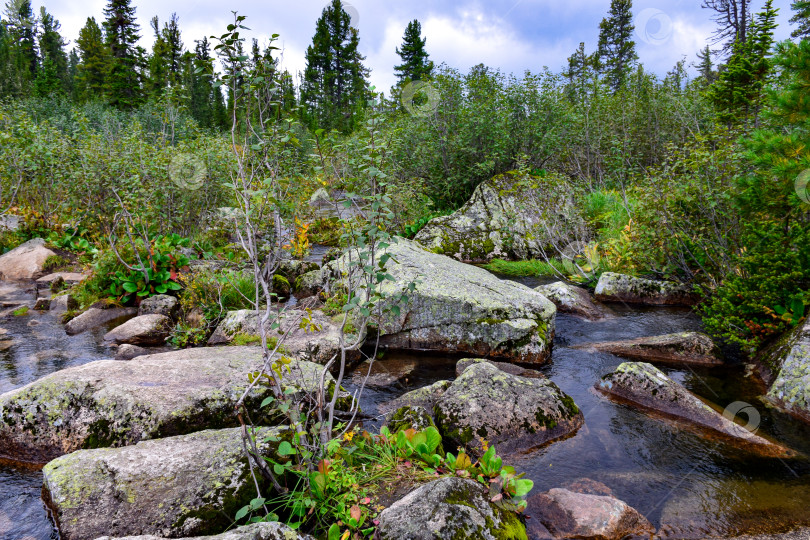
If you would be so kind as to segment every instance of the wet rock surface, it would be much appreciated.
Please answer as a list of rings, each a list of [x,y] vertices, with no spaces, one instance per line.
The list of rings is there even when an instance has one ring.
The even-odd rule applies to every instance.
[[[466,369],[436,401],[435,410],[436,424],[444,437],[455,444],[466,447],[472,455],[483,455],[482,438],[491,446],[496,446],[498,454],[507,454],[531,449],[572,434],[584,423],[584,418],[573,400],[547,379],[532,379],[508,374],[487,363],[478,363]]]
[[[711,407],[682,386],[665,375],[662,371],[647,363],[626,362],[622,364],[612,373],[604,377],[596,386],[597,390],[606,394],[637,405],[688,425],[693,425],[708,431],[712,435],[754,452],[769,456],[792,457],[794,453],[745,429]]]
[[[458,538],[489,540],[517,540],[525,537],[525,528],[515,513],[502,510],[489,501],[485,487],[471,480],[458,478],[446,478],[436,480],[418,488],[380,513],[377,533],[379,540],[442,540]]]
[[[150,534],[175,538],[223,532],[232,524],[231,516],[255,496],[255,489],[242,443],[241,428],[205,431],[193,434],[141,442],[124,448],[81,450],[53,460],[44,467],[44,490],[63,540],[78,540],[106,535],[121,536],[141,534]],[[274,450],[278,443],[261,443],[267,435],[279,435],[279,431],[263,430],[257,436],[260,454],[275,457]]]
[[[583,344],[573,347],[579,349],[593,349],[633,360],[674,365],[718,366],[724,363],[721,351],[709,336],[699,332],[683,332],[659,336],[645,337],[630,340]]]
[[[681,306],[693,306],[700,300],[690,286],[674,282],[664,281],[657,281],[629,276],[610,272],[606,272],[601,275],[596,287],[594,295],[597,300],[605,302],[619,302],[632,304]]]
[[[610,316],[609,310],[604,306],[594,301],[590,294],[587,290],[580,287],[576,287],[560,281],[546,285],[540,286],[534,289],[544,295],[555,304],[560,313],[569,313],[590,320],[598,321]]]

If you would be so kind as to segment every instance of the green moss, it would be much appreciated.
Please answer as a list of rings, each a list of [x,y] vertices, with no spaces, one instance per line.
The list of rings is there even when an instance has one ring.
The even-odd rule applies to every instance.
[[[22,306],[12,312],[13,316],[23,316],[27,315],[29,311],[29,307],[27,306]]]
[[[503,511],[500,516],[501,520],[497,529],[491,521],[487,518],[487,525],[490,532],[497,540],[528,540],[527,532],[525,526],[518,516],[514,512]]]
[[[566,273],[561,262],[555,259],[548,262],[533,259],[529,260],[515,261],[508,261],[499,259],[495,259],[482,267],[489,271],[498,274],[519,277],[533,276],[548,277],[554,277]]]
[[[70,261],[58,255],[49,255],[45,260],[43,264],[43,270],[50,272],[55,270],[69,266],[71,263]]]
[[[242,346],[257,345],[261,343],[261,336],[254,334],[242,333],[240,332],[235,335],[232,341],[232,345],[237,346]],[[268,341],[268,345],[270,345],[270,341],[276,339],[271,337]]]

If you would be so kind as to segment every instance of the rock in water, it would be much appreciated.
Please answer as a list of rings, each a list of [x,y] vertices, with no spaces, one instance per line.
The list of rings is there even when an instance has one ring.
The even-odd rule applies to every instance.
[[[683,332],[679,333],[620,341],[581,344],[571,347],[577,349],[592,349],[613,354],[627,359],[684,366],[683,365],[711,366],[723,364],[722,354],[711,338],[704,334],[696,332]]]
[[[117,320],[131,318],[137,314],[136,308],[122,308],[112,307],[105,309],[94,307],[91,308],[69,321],[65,326],[65,330],[68,335],[76,335],[102,326]]]
[[[556,305],[559,312],[564,313],[568,313],[582,317],[589,320],[600,320],[606,318],[608,314],[607,310],[601,305],[594,301],[588,291],[580,287],[576,287],[560,281],[547,285],[540,286],[534,289],[545,296]]]
[[[256,495],[241,437],[241,427],[232,429],[203,431],[192,434],[140,442],[132,446],[78,451],[53,460],[44,467],[44,493],[63,540],[79,540],[98,537],[105,534],[117,536],[148,534],[175,538],[223,532],[232,524],[232,516]],[[262,429],[257,436],[260,454],[274,457],[278,443],[262,443],[266,436],[279,436],[279,430]],[[266,485],[260,474],[258,480]]]
[[[218,535],[210,536],[187,538],[184,540],[314,540],[311,536],[300,533],[291,529],[283,523],[273,522],[275,523],[258,523],[236,528],[232,530]],[[132,536],[115,538],[104,536],[95,540],[169,540],[166,538],[151,535]]]
[[[478,363],[485,362],[490,364],[502,371],[509,374],[522,377],[533,378],[544,378],[545,376],[540,372],[535,370],[523,368],[518,365],[500,362],[496,362],[484,359],[462,359],[457,362],[456,367],[456,377],[460,377],[463,372],[470,367]]]
[[[796,453],[754,434],[718,412],[651,364],[645,363],[627,362],[622,364],[612,373],[604,377],[596,385],[596,389],[606,394],[642,407],[685,424],[699,427],[702,434],[709,434],[753,452],[767,456],[792,457]]]
[[[764,369],[763,374],[770,387],[766,397],[769,401],[788,412],[810,422],[810,319],[807,319],[804,323],[784,336],[773,346],[767,349],[759,358],[761,364]]]
[[[637,511],[622,501],[611,496],[606,496],[573,492],[567,489],[555,488],[546,492],[530,497],[528,510],[533,520],[537,519],[557,538],[572,538],[602,540],[621,540],[630,535],[648,538],[655,533],[655,527]]]
[[[79,449],[126,446],[143,440],[189,433],[200,430],[232,427],[238,424],[233,408],[249,384],[249,374],[261,369],[261,349],[253,347],[218,347],[191,349],[138,357],[128,362],[104,360],[62,370],[0,396],[0,457],[18,461],[43,463]],[[296,394],[316,393],[323,368],[310,362],[293,361],[284,375],[283,384]],[[258,384],[245,402],[255,422],[260,423],[268,420],[259,405],[271,392],[269,387]],[[334,389],[334,380],[328,372],[325,379],[328,387]]]
[[[467,368],[438,399],[435,406],[436,422],[443,436],[456,444],[467,447],[471,454],[479,456],[483,453],[481,439],[496,447],[500,455],[531,449],[572,434],[584,423],[584,418],[573,400],[548,379],[532,379],[508,374],[487,363],[478,363]]]
[[[78,309],[79,305],[76,299],[71,294],[64,294],[51,298],[49,305],[50,312],[61,313]]]
[[[0,256],[0,279],[9,280],[19,280],[34,279],[43,272],[43,265],[48,257],[56,255],[53,251],[45,247],[45,240],[39,238],[35,238],[18,246],[10,251]]]
[[[606,272],[601,275],[594,293],[596,299],[605,302],[621,302],[631,304],[684,306],[694,306],[699,300],[699,296],[694,293],[690,286],[668,281],[657,281],[629,276],[621,274]]]
[[[111,341],[118,344],[147,345],[162,345],[166,340],[170,332],[173,325],[171,319],[164,315],[160,314],[151,314],[147,315],[141,315],[131,319],[107,333],[103,338],[107,341]]]
[[[482,540],[526,540],[526,529],[514,512],[503,510],[489,501],[485,487],[472,480],[452,477],[433,481],[415,490],[383,511],[379,517],[379,525],[376,532],[378,540],[443,540],[459,538]]]
[[[386,264],[386,271],[395,279],[381,284],[382,291],[392,295],[401,293],[411,283],[416,283],[414,292],[405,291],[409,302],[401,305],[400,315],[388,314],[379,326],[381,346],[393,349],[462,353],[491,358],[501,358],[520,363],[544,363],[550,360],[556,312],[555,306],[541,294],[521,284],[497,278],[485,270],[458,262],[448,257],[430,253],[414,242],[400,238],[385,251],[392,256]],[[346,267],[347,255],[328,266],[333,277],[340,279],[341,269]]]
[[[179,314],[180,306],[178,299],[174,297],[166,295],[157,295],[145,299],[140,303],[138,314],[141,315],[159,314],[169,318],[169,319],[176,320]]]
[[[549,175],[543,178],[527,176],[515,171],[500,175],[480,184],[475,190],[471,199],[454,214],[433,219],[414,238],[432,251],[465,261],[487,261],[497,258],[521,260],[535,258],[544,258],[546,253],[554,252],[554,246],[564,247],[576,239],[575,231],[582,227],[583,221],[574,203],[572,188],[566,179],[557,175]]]

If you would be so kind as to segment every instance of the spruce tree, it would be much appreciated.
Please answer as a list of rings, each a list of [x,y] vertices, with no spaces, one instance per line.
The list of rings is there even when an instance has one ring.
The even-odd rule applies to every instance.
[[[365,58],[359,53],[359,38],[357,29],[351,27],[351,18],[343,8],[342,0],[332,0],[331,4],[324,9],[316,24],[316,30],[312,43],[306,51],[306,64],[301,91],[304,121],[312,128],[336,129],[345,133],[351,132],[357,123],[369,97],[367,78],[369,71],[362,63]]]
[[[583,99],[586,94],[593,75],[593,65],[594,61],[593,57],[587,54],[585,50],[585,45],[582,41],[575,52],[568,59],[568,67],[564,74],[568,80],[567,90],[569,97],[573,101],[578,101]]]
[[[9,45],[9,70],[13,73],[10,78],[13,82],[14,95],[19,97],[29,94],[36,76],[39,63],[36,42],[36,34],[37,22],[32,9],[30,0],[10,0],[6,5],[6,13],[5,28]]]
[[[66,93],[70,85],[68,74],[68,59],[64,49],[66,44],[59,32],[61,25],[51,14],[46,11],[45,7],[41,7],[39,21],[41,28],[39,35],[39,47],[41,58],[40,68],[35,81],[36,94],[44,96],[59,93]]]
[[[611,89],[616,92],[624,87],[635,62],[638,58],[635,49],[635,43],[632,39],[634,28],[632,11],[632,0],[612,0],[608,15],[600,24],[600,31],[598,48],[599,66],[600,70],[604,74]]]
[[[104,37],[101,29],[93,17],[89,17],[84,27],[80,30],[77,43],[80,60],[77,70],[76,81],[76,95],[78,100],[82,102],[104,99],[104,92],[106,85],[106,78],[110,62],[109,50],[104,41]]]
[[[137,46],[139,28],[135,16],[135,7],[131,5],[131,0],[110,0],[104,11],[106,18],[104,25],[106,43],[110,50],[111,59],[110,66],[105,83],[105,89],[108,100],[112,105],[122,108],[132,108],[140,102],[141,92],[139,66],[142,62]]]
[[[704,50],[697,53],[697,56],[700,61],[695,67],[697,68],[702,85],[705,88],[711,85],[716,81],[718,74],[714,67],[712,59],[712,52],[709,46],[707,45]]]
[[[395,74],[400,84],[410,81],[423,80],[430,77],[432,73],[434,65],[425,49],[426,39],[421,37],[421,25],[419,21],[415,19],[410,22],[406,28],[401,48],[397,48],[396,52],[400,57],[402,61],[401,65],[395,67]]]
[[[798,26],[791,34],[792,38],[806,39],[810,39],[810,0],[794,0],[792,4],[792,8],[794,14],[790,21],[793,24]]]
[[[150,25],[153,30],[155,37],[152,49],[152,53],[149,58],[148,65],[149,76],[146,82],[146,91],[150,97],[160,98],[164,90],[169,84],[169,63],[170,49],[160,29],[158,16],[154,16],[150,21]]]
[[[719,118],[729,125],[740,124],[746,127],[757,127],[762,103],[764,88],[771,70],[771,63],[769,57],[774,41],[773,32],[777,25],[775,21],[778,10],[773,8],[773,0],[767,0],[762,12],[758,13],[749,28],[749,34],[746,43],[737,42],[725,70],[720,75],[718,81],[711,87],[708,96],[718,110]]]

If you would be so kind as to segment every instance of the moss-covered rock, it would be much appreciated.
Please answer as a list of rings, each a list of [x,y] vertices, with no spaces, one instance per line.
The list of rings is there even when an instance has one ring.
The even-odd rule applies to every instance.
[[[535,288],[536,291],[541,293],[547,298],[554,303],[560,313],[569,313],[586,319],[595,321],[604,319],[610,315],[607,308],[592,299],[590,294],[587,290],[580,287],[576,287],[560,281]]]
[[[379,540],[527,540],[525,527],[516,514],[499,508],[488,500],[486,488],[471,480],[452,477],[436,480],[418,488],[380,513],[377,533]]]
[[[0,457],[20,461],[43,463],[76,450],[130,445],[142,440],[185,434],[201,430],[232,427],[238,424],[233,408],[249,384],[249,374],[262,368],[261,349],[254,347],[221,347],[192,349],[138,357],[128,362],[102,360],[56,372],[26,386],[0,396]],[[296,394],[315,393],[324,367],[308,362],[293,360],[283,377],[284,386]],[[259,405],[271,392],[269,387],[257,384],[248,397],[246,405],[255,422],[273,421]],[[334,388],[334,379],[326,373],[327,384]]]
[[[494,258],[517,259],[543,258],[545,254],[554,251],[553,246],[564,246],[575,240],[575,231],[582,228],[584,223],[576,207],[571,186],[563,176],[551,175],[541,178],[528,176],[514,171],[499,175],[479,185],[468,202],[454,214],[433,219],[417,234],[416,239],[430,250],[464,261],[488,261]]]
[[[389,418],[386,424],[391,433],[395,433],[409,429],[413,429],[417,431],[423,431],[431,426],[436,427],[433,419],[426,409],[420,406],[404,406],[392,413]],[[443,456],[443,452],[435,452]]]
[[[807,319],[804,323],[780,339],[775,345],[766,350],[760,358],[761,363],[765,368],[765,378],[771,384],[766,397],[771,402],[790,413],[810,422],[810,319]]]
[[[601,275],[596,287],[594,295],[597,300],[605,302],[617,302],[633,304],[656,305],[691,306],[699,302],[700,298],[689,285],[668,281],[658,281],[634,277],[617,273],[607,272]]]
[[[613,354],[627,359],[680,366],[692,365],[705,366],[723,365],[722,353],[709,336],[698,332],[681,332],[678,333],[619,341],[580,344],[573,347],[579,349],[592,349]]]
[[[489,445],[495,445],[499,453],[506,454],[535,448],[574,433],[584,422],[583,416],[573,400],[548,379],[534,379],[507,374],[489,363],[478,363],[469,367],[450,386],[437,401],[434,410],[437,425],[445,438],[457,445],[466,447],[471,454],[480,455],[484,453],[483,440]]]
[[[197,432],[193,434],[141,442],[126,448],[82,450],[55,459],[44,467],[44,494],[63,540],[77,540],[97,537],[106,534],[116,536],[143,534],[173,537],[220,533],[231,525],[233,515],[256,495],[241,437],[241,428]],[[259,431],[257,439],[261,455],[273,456],[278,443],[263,443],[267,436],[280,436],[278,431],[264,429]],[[257,480],[265,484],[260,474]]]
[[[738,411],[729,409],[723,415],[667,376],[660,370],[648,363],[634,362],[627,362],[622,364],[612,373],[605,376],[596,385],[597,390],[622,401],[630,403],[668,418],[674,419],[686,427],[693,427],[702,435],[723,440],[755,453],[768,456],[790,457],[795,453],[762,437],[735,423],[733,419]]]
[[[542,295],[521,284],[499,279],[486,271],[425,250],[417,243],[400,238],[385,251],[391,256],[384,267],[394,280],[381,283],[382,290],[394,296],[413,282],[416,290],[407,293],[408,303],[400,306],[399,314],[390,313],[379,323],[380,345],[392,349],[463,353],[490,358],[504,358],[512,362],[543,363],[550,359],[556,312],[555,306]],[[341,279],[348,265],[347,257],[329,264],[323,278]]]

